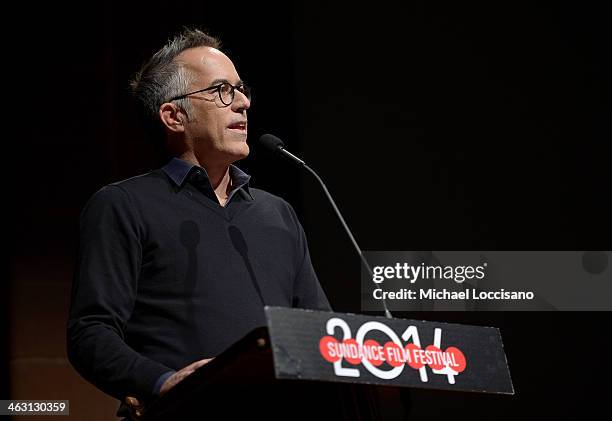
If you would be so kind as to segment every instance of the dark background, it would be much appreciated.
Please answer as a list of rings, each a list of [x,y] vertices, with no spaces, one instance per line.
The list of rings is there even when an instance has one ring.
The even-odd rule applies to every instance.
[[[253,176],[253,184],[286,198],[298,211],[309,239],[312,258],[322,283],[336,311],[359,312],[359,262],[315,181],[288,164],[273,159],[254,145],[261,134],[271,132],[284,139],[288,148],[305,159],[324,178],[363,250],[610,250],[612,206],[609,197],[612,130],[610,124],[610,27],[604,7],[586,3],[492,2],[475,3],[422,1],[355,3],[315,2],[284,4],[178,1],[168,3],[151,1],[94,3],[80,6],[28,5],[9,17],[18,25],[4,37],[8,48],[4,62],[16,77],[6,80],[5,117],[9,147],[7,184],[13,211],[9,220],[9,283],[2,283],[4,326],[7,330],[3,371],[12,373],[16,349],[11,342],[20,326],[14,296],[26,268],[62,267],[58,275],[69,285],[76,244],[78,214],[88,197],[104,184],[147,171],[163,163],[163,156],[145,137],[126,89],[128,80],[146,58],[184,25],[206,28],[220,37],[242,76],[255,90],[249,117],[251,156],[239,165]],[[413,393],[414,414],[475,419],[582,416],[605,410],[611,372],[608,358],[610,313],[518,313],[395,314],[402,317],[498,326],[501,330],[517,394],[512,397],[421,392]],[[1,375],[2,397],[16,380]],[[44,286],[44,275],[33,283]]]

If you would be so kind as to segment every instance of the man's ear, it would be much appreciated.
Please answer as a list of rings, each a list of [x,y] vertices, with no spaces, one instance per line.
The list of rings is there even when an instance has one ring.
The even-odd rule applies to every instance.
[[[170,103],[163,103],[159,109],[159,113],[160,119],[162,123],[165,127],[171,131],[176,132],[184,132],[185,129],[184,124],[185,119],[186,121],[186,116],[177,105]]]

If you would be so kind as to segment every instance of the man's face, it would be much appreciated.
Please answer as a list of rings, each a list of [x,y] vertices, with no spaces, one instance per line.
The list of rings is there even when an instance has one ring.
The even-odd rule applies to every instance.
[[[185,136],[193,146],[193,150],[202,163],[212,166],[226,165],[248,156],[249,148],[246,142],[247,136],[247,110],[250,106],[250,101],[240,92],[236,89],[234,93],[234,101],[228,106],[221,102],[218,91],[214,90],[193,94],[188,97],[192,107],[191,119],[185,122]],[[235,86],[242,84],[238,74],[231,60],[224,54],[218,50],[210,47],[199,47],[187,50],[180,54],[177,59],[184,63],[195,78],[190,90],[197,90],[227,82]]]

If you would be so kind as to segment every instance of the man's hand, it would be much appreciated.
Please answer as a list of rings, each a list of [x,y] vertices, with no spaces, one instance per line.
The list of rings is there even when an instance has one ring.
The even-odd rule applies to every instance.
[[[208,359],[203,359],[195,362],[183,368],[169,377],[163,384],[160,389],[160,396],[164,395],[168,391],[175,386],[185,378],[190,375],[196,370],[200,367],[204,365],[212,360],[212,358]]]
[[[208,359],[203,359],[195,362],[183,368],[169,377],[162,386],[160,390],[160,396],[164,394],[200,367],[211,361],[213,358]],[[144,405],[136,398],[131,396],[127,396],[124,401],[127,405],[130,411],[132,419],[136,421],[141,420],[144,415],[145,409]]]

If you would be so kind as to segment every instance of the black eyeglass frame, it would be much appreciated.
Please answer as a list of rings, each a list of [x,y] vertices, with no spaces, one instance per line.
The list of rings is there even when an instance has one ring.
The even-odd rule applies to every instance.
[[[219,84],[206,88],[198,90],[184,94],[176,96],[167,101],[170,102],[188,97],[189,96],[197,93],[209,91],[217,91],[218,96],[221,102],[226,106],[228,106],[232,104],[235,98],[235,91],[237,90],[247,97],[250,102],[251,98],[251,88],[244,84],[245,83],[235,86],[228,82],[224,82]],[[228,85],[231,89],[230,93],[231,97],[231,101],[227,103],[222,99],[221,89],[224,85]]]

